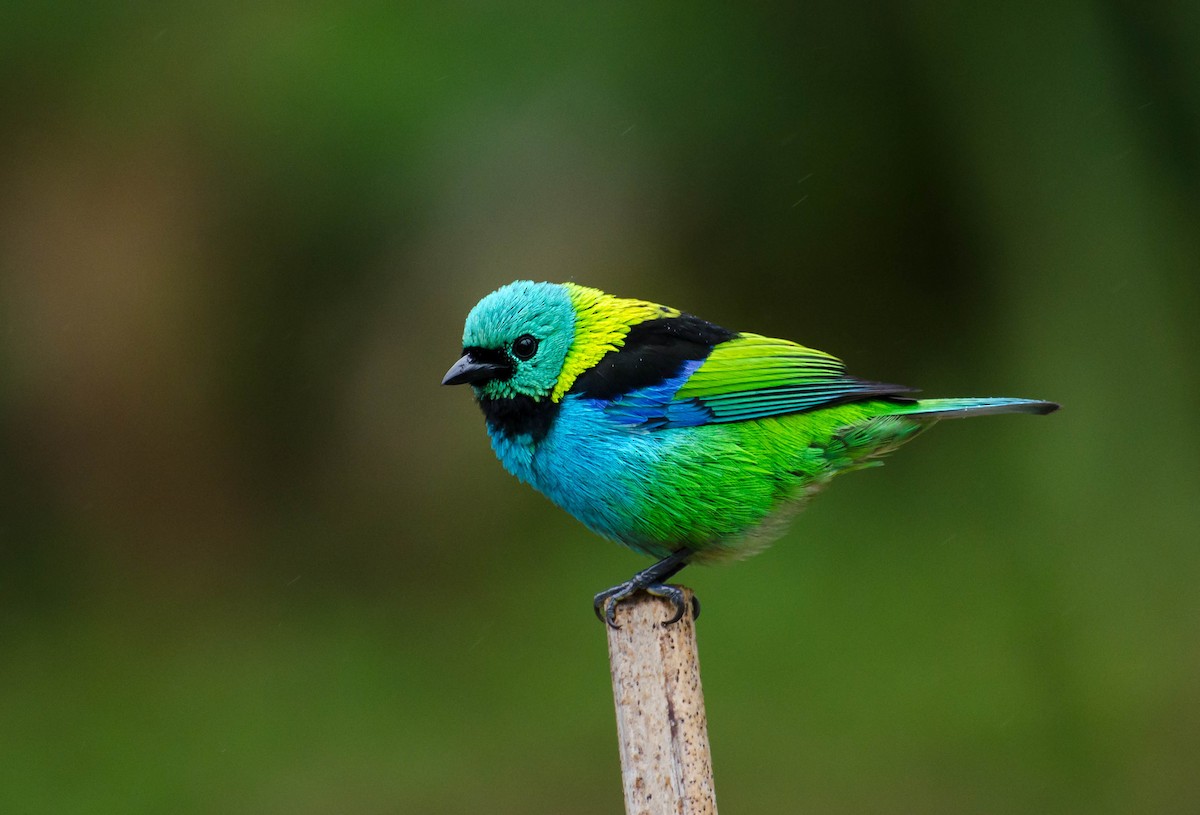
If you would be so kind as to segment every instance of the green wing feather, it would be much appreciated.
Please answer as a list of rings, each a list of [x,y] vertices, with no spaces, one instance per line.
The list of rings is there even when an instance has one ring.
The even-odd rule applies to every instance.
[[[894,398],[913,390],[903,386],[866,381],[847,375],[843,363],[832,355],[785,340],[748,333],[744,333],[714,347],[713,351],[679,388],[667,412],[668,424],[677,426],[739,421],[807,411],[865,399]]]

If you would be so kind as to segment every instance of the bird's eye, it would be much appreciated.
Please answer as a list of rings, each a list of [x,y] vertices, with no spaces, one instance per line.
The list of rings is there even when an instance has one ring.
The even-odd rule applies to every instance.
[[[517,359],[524,360],[528,360],[534,356],[538,347],[538,340],[534,337],[527,334],[520,337],[515,340],[512,345],[512,353]]]

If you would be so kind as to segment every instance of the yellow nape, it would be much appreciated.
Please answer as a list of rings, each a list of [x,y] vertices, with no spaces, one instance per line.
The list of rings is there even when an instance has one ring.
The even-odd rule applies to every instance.
[[[600,290],[571,283],[563,283],[575,312],[574,340],[568,352],[555,388],[551,395],[552,401],[560,401],[581,374],[595,365],[609,352],[621,348],[631,327],[651,319],[678,317],[681,312],[672,308],[644,301],[614,297]]]

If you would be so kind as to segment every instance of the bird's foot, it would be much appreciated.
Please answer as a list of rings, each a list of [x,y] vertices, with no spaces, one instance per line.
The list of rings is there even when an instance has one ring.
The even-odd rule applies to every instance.
[[[669,600],[674,607],[674,615],[662,624],[669,625],[679,621],[688,608],[682,588],[664,582],[686,566],[693,552],[685,548],[681,548],[644,570],[634,575],[630,580],[596,595],[594,599],[594,610],[598,618],[614,629],[620,628],[615,622],[616,606],[640,591]],[[699,602],[693,594],[691,606],[694,619],[698,618],[700,611]]]
[[[662,623],[665,627],[681,620],[688,608],[682,588],[675,585],[659,583],[642,583],[635,578],[597,594],[594,599],[594,610],[598,619],[615,629],[621,628],[615,622],[615,614],[618,605],[640,591],[669,600],[674,608],[674,614]],[[700,612],[700,602],[693,594],[691,598],[691,608],[693,619],[698,619]]]

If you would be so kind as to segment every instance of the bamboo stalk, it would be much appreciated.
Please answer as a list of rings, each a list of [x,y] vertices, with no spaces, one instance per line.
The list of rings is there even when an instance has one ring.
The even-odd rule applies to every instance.
[[[608,629],[608,643],[613,685],[626,811],[627,815],[717,815],[706,716],[700,678],[694,622],[690,613],[674,624],[664,627],[661,622],[671,616],[672,606],[665,600],[642,594],[622,603],[615,614],[620,630]],[[684,589],[690,608],[692,591]]]

